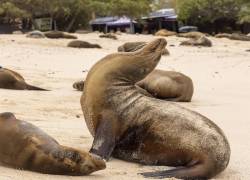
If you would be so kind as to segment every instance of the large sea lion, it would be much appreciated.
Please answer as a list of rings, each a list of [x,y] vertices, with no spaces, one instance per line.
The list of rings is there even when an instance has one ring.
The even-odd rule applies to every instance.
[[[67,46],[69,47],[78,48],[101,48],[101,46],[97,44],[92,44],[88,42],[80,40],[74,40],[70,42],[69,42]]]
[[[178,34],[176,32],[170,31],[166,29],[162,29],[158,31],[155,33],[155,36],[163,36],[167,37],[168,36],[172,36]]]
[[[211,47],[212,45],[212,41],[207,38],[208,37],[203,36],[202,37],[189,39],[189,40],[181,42],[180,45],[183,46],[196,46]]]
[[[207,118],[196,112],[187,109],[172,102],[163,101],[158,99],[145,96],[138,92],[135,83],[146,77],[157,65],[161,57],[161,52],[166,46],[166,39],[157,39],[138,51],[130,53],[119,53],[108,55],[95,64],[91,69],[87,76],[81,101],[82,108],[87,126],[94,137],[93,145],[90,151],[108,160],[111,155],[118,158],[130,161],[153,165],[164,165],[178,167],[171,170],[148,173],[143,174],[147,177],[172,177],[189,179],[206,178],[210,178],[221,172],[227,167],[230,157],[230,146],[223,132],[217,125]]]
[[[37,90],[46,91],[48,90],[38,87],[27,84],[22,76],[18,73],[9,69],[4,68],[0,68],[0,88],[8,89],[21,90]]]
[[[193,83],[191,79],[187,76],[181,73],[173,71],[155,70],[154,70],[142,80],[136,83],[136,88],[140,88],[140,92],[150,97],[153,97],[169,101],[190,102],[192,98],[193,92]],[[78,81],[73,84],[73,88],[79,91],[83,91],[84,87],[84,81]]]
[[[137,85],[144,89],[152,95],[153,97],[169,101],[176,101],[187,102],[191,101],[191,100],[193,93],[193,83],[191,79],[187,76],[181,73],[173,71],[155,70],[154,70],[142,80],[136,83],[136,85]]]
[[[122,45],[118,47],[118,52],[133,52],[138,50],[144,47],[147,43],[145,42],[129,42],[125,43]],[[169,55],[169,52],[166,48],[162,50],[162,55]]]
[[[71,35],[71,34],[60,31],[48,31],[43,34],[48,38],[55,39],[63,38],[66,39],[77,39],[77,36]]]
[[[72,148],[60,145],[57,141],[48,135],[40,129],[29,123],[24,121],[19,120],[11,113],[0,113],[0,162],[8,166],[15,168],[29,170],[49,174],[76,175],[86,175],[91,173],[95,171],[101,170],[105,168],[105,162],[98,156],[89,154],[89,153]]]

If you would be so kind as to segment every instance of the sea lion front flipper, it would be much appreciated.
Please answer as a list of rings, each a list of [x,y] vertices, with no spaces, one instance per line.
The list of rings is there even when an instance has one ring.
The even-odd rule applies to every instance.
[[[113,131],[109,129],[113,129],[113,122],[111,121],[106,120],[106,121],[103,120],[102,122],[101,120],[96,130],[96,132],[92,146],[89,152],[97,155],[108,161],[114,149],[115,145],[115,141],[116,137],[115,136],[114,131]]]

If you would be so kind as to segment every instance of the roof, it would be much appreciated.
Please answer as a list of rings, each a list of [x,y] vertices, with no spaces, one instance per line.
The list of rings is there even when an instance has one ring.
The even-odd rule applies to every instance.
[[[177,16],[174,9],[168,8],[170,9],[163,9],[150,13],[148,17],[144,17],[141,19],[147,19],[158,18],[173,19],[177,19]]]
[[[117,20],[120,19],[116,16],[114,17],[105,17],[97,18],[91,21],[90,22],[91,26],[93,24],[107,24],[108,22],[112,22]]]

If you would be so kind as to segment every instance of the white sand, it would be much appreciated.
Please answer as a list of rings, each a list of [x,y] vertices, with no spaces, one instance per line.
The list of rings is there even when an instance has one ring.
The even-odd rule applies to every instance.
[[[99,43],[104,49],[79,49],[67,48],[66,45],[70,40],[32,39],[27,38],[23,35],[0,35],[0,65],[16,71],[23,75],[28,83],[52,90],[48,92],[28,91],[0,90],[0,112],[8,111],[15,113],[17,118],[28,121],[39,127],[63,144],[74,147],[87,150],[91,147],[92,138],[86,127],[79,102],[81,93],[73,90],[72,85],[74,81],[83,79],[87,74],[81,71],[90,69],[92,65],[105,55],[116,51],[118,46],[125,42],[132,41],[149,41],[156,38],[150,35],[124,35],[118,36],[119,40],[103,39],[98,38],[98,34],[92,33],[90,34],[78,35],[79,39],[88,41],[92,43]],[[164,56],[159,64],[158,68],[168,70],[175,70],[186,74],[192,78],[195,86],[195,91],[192,103],[181,103],[185,106],[199,112],[208,117],[221,127],[227,136],[231,146],[231,159],[228,168],[214,179],[230,179],[234,180],[250,178],[250,57],[250,52],[244,51],[250,48],[250,42],[243,42],[211,38],[214,46],[212,48],[182,47],[178,45],[184,38],[170,37],[167,39],[168,43],[168,48],[171,54],[169,57]],[[94,173],[90,176],[82,177],[75,177],[44,175],[27,171],[23,171],[0,167],[0,180],[38,179],[40,180],[69,179],[138,179],[143,178],[136,173],[166,168],[149,166],[150,167],[137,164],[124,162],[113,158],[108,164],[105,170]],[[75,116],[80,114],[80,119]],[[169,45],[176,45],[173,47]]]

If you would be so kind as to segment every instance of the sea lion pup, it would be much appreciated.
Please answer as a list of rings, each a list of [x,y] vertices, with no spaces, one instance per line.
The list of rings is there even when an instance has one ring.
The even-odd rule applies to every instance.
[[[118,52],[133,52],[138,50],[144,47],[147,43],[145,42],[129,42],[125,43],[122,45],[118,47]],[[162,55],[167,55],[171,54],[169,52],[166,48],[162,51]]]
[[[69,47],[78,48],[101,48],[101,46],[97,44],[92,44],[88,42],[80,40],[74,40],[70,42],[69,42],[67,46]]]
[[[47,38],[56,39],[60,38],[71,39],[77,39],[77,37],[68,33],[67,33],[60,31],[46,31],[48,32],[44,32],[44,34]]]
[[[154,70],[142,80],[135,84],[146,90],[150,93],[153,97],[169,101],[171,101],[190,102],[193,94],[193,83],[191,79],[187,76],[181,73],[173,71],[155,70]]]
[[[115,40],[119,39],[117,37],[117,36],[112,33],[107,33],[105,34],[99,35],[100,38],[107,38]]]
[[[21,90],[33,90],[48,91],[48,90],[38,87],[27,84],[22,76],[18,73],[9,69],[4,68],[0,68],[0,88],[8,89]]]
[[[155,36],[166,36],[164,37],[176,35],[178,33],[164,29],[162,29],[158,31],[155,33]]]
[[[230,148],[227,140],[221,129],[215,124],[207,118],[198,113],[187,109],[175,103],[148,97],[143,95],[136,90],[135,83],[146,77],[157,65],[161,57],[161,52],[166,46],[166,39],[156,39],[138,51],[130,53],[119,53],[108,55],[94,65],[88,74],[85,82],[83,94],[81,98],[81,104],[87,126],[94,137],[93,145],[90,151],[108,160],[111,154],[115,157],[125,160],[151,165],[159,165],[176,166],[177,168],[165,171],[149,173],[143,173],[147,177],[172,177],[189,179],[206,178],[211,178],[224,170],[228,166],[230,155]]]
[[[15,168],[29,170],[47,174],[75,175],[86,175],[99,170],[105,169],[105,162],[98,156],[89,154],[89,153],[72,148],[60,145],[57,141],[35,126],[27,122],[19,120],[11,113],[0,113],[0,162],[8,166]]]
[[[203,33],[199,32],[188,32],[186,33],[181,33],[177,34],[178,37],[191,38],[197,38],[197,39],[203,36],[207,36]]]
[[[211,39],[210,41],[207,37],[203,36],[198,38],[193,38],[189,40],[181,42],[180,45],[183,46],[199,46],[208,47],[212,47],[212,44]]]

